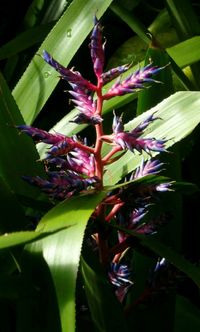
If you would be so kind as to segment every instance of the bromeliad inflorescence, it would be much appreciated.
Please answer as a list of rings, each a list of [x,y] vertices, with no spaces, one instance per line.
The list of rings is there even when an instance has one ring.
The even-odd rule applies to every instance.
[[[50,145],[44,160],[47,175],[45,179],[38,177],[23,176],[25,180],[38,187],[54,201],[69,199],[74,195],[92,190],[102,190],[104,185],[104,173],[107,165],[117,160],[116,153],[127,150],[138,153],[146,152],[149,156],[148,162],[143,160],[140,166],[130,175],[129,182],[108,193],[102,203],[96,207],[91,219],[96,222],[96,230],[92,237],[96,242],[98,249],[101,263],[107,268],[108,278],[113,286],[118,299],[122,301],[133,283],[130,279],[130,272],[127,264],[122,263],[122,253],[131,246],[131,231],[140,234],[151,234],[156,232],[158,228],[163,222],[163,218],[158,217],[148,221],[144,219],[148,214],[148,210],[158,193],[171,190],[172,182],[152,183],[139,182],[137,186],[131,185],[136,181],[148,175],[158,175],[164,163],[151,159],[151,152],[166,152],[165,139],[145,138],[145,130],[150,124],[158,119],[155,112],[150,114],[135,128],[130,131],[126,131],[121,116],[114,114],[112,130],[112,134],[105,134],[103,126],[103,102],[114,97],[135,92],[144,88],[146,83],[158,82],[152,77],[162,69],[150,64],[132,73],[126,78],[122,80],[121,75],[130,69],[130,65],[123,65],[104,72],[105,44],[102,37],[102,26],[95,16],[94,27],[91,35],[90,50],[94,72],[96,76],[96,83],[91,83],[78,72],[73,69],[67,69],[55,60],[47,51],[43,51],[43,59],[58,72],[61,78],[68,81],[70,88],[69,92],[79,113],[72,121],[78,124],[87,124],[95,127],[96,137],[93,146],[88,146],[87,141],[76,136],[68,137],[59,133],[51,133],[26,125],[16,126],[19,130],[32,137],[36,143],[41,142]],[[108,231],[105,236],[104,227],[113,224],[118,229],[114,244],[109,241]],[[112,149],[102,158],[102,150],[103,142],[110,144]],[[103,85],[116,78],[117,80],[108,91],[104,93]]]

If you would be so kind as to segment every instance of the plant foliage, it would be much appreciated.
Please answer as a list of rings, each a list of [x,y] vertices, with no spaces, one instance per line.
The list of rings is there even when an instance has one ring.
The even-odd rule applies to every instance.
[[[200,114],[200,57],[199,53],[200,37],[199,6],[188,1],[162,1],[158,4],[153,1],[105,0],[39,1],[33,0],[30,5],[24,2],[20,4],[20,14],[16,23],[8,6],[2,12],[0,31],[3,42],[0,48],[0,156],[0,196],[1,200],[0,243],[1,280],[0,289],[1,330],[11,332],[33,332],[132,331],[173,331],[200,330],[200,309],[199,229],[198,218],[199,190],[198,145]]]

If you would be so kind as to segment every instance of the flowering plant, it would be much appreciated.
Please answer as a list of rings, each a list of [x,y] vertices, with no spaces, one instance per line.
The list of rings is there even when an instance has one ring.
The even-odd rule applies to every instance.
[[[153,79],[155,75],[166,68],[155,66],[151,63],[139,69],[122,80],[121,75],[129,69],[130,65],[125,65],[113,68],[108,71],[104,72],[105,53],[105,43],[102,36],[103,27],[95,16],[93,30],[91,35],[90,50],[93,67],[97,82],[95,84],[83,78],[81,74],[73,69],[67,69],[54,59],[47,51],[43,51],[43,59],[59,73],[61,79],[66,80],[70,85],[72,90],[68,90],[79,113],[70,121],[79,125],[84,124],[94,126],[96,135],[93,146],[88,146],[87,139],[81,139],[75,135],[71,137],[58,133],[51,133],[26,125],[16,126],[19,130],[32,137],[36,143],[42,142],[50,146],[44,159],[46,174],[45,179],[39,176],[31,177],[27,176],[23,178],[31,184],[40,188],[42,192],[46,193],[53,202],[70,199],[73,195],[82,194],[87,195],[87,192],[99,192],[103,190],[107,191],[105,198],[97,205],[87,224],[93,223],[94,227],[86,236],[91,242],[91,249],[98,252],[100,262],[106,271],[108,280],[112,286],[119,302],[124,302],[128,291],[134,283],[131,277],[130,263],[124,263],[124,255],[128,248],[132,248],[132,237],[126,230],[132,231],[137,234],[148,235],[156,233],[160,226],[169,221],[169,216],[159,215],[144,220],[151,205],[155,204],[157,195],[163,192],[172,191],[173,181],[157,176],[162,170],[164,163],[151,157],[153,152],[167,152],[165,145],[168,139],[157,139],[153,137],[145,137],[145,132],[151,123],[161,119],[152,111],[146,118],[130,131],[125,130],[122,117],[113,113],[112,133],[108,135],[104,132],[103,123],[103,102],[114,97],[132,93],[145,88],[145,83],[161,83]],[[140,154],[144,151],[148,156],[147,160],[142,159],[140,166],[129,176],[129,180],[110,190],[104,188],[104,174],[107,166],[120,159],[126,150]],[[168,264],[165,258],[159,258],[155,266],[154,274]],[[112,233],[108,232],[107,227],[114,222],[117,233],[117,238],[111,241]],[[149,175],[154,175],[152,183],[136,181]],[[108,143],[111,147],[109,151],[102,156],[103,142]],[[107,92],[103,92],[104,84],[117,79]],[[155,280],[149,287],[153,289],[158,287]]]
[[[178,254],[180,247],[174,229],[178,232],[178,221],[180,209],[180,200],[178,189],[189,187],[196,191],[191,184],[182,183],[174,170],[179,169],[180,163],[177,152],[168,149],[189,134],[193,130],[200,120],[193,107],[197,101],[197,95],[171,95],[172,69],[176,68],[172,60],[157,45],[153,38],[144,64],[135,66],[130,62],[106,70],[106,42],[102,25],[95,15],[89,46],[94,79],[88,80],[74,68],[65,67],[63,60],[57,60],[58,54],[44,50],[37,52],[36,61],[46,69],[41,71],[42,79],[50,82],[53,75],[69,88],[67,92],[76,108],[63,119],[64,127],[59,124],[49,131],[37,128],[32,122],[36,117],[39,105],[43,97],[38,102],[35,111],[31,115],[23,114],[26,124],[21,117],[7,121],[13,126],[7,126],[5,132],[14,137],[24,148],[27,164],[23,162],[23,168],[18,168],[12,184],[13,174],[4,171],[7,183],[2,182],[2,186],[12,188],[11,195],[14,207],[26,226],[20,228],[20,232],[10,233],[6,228],[0,239],[1,248],[5,250],[20,245],[20,254],[11,253],[15,266],[9,276],[28,284],[28,290],[34,292],[27,295],[32,302],[27,310],[31,317],[41,318],[41,314],[34,310],[36,304],[41,308],[45,302],[49,319],[44,318],[44,323],[37,323],[37,331],[44,325],[47,331],[67,331],[84,330],[89,320],[89,328],[99,331],[129,330],[133,328],[140,330],[140,322],[144,314],[151,320],[151,307],[154,312],[168,303],[168,308],[176,302],[174,296],[178,282],[189,276],[199,286],[199,271]],[[120,100],[127,100],[138,94],[137,117],[130,103],[127,109],[120,110]],[[15,87],[13,94],[20,104],[19,88]],[[26,305],[23,297],[16,305],[17,310]],[[108,121],[106,110],[110,107],[113,122]],[[157,51],[164,62],[155,61],[154,56]],[[190,104],[185,112],[184,98],[189,98]],[[164,85],[168,91],[157,92]],[[156,94],[159,95],[160,104],[156,105]],[[41,95],[46,92],[41,83]],[[30,326],[30,316],[24,326]],[[39,159],[33,141],[40,154]],[[148,326],[144,321],[143,330]],[[156,327],[152,319],[151,326]],[[164,310],[160,315],[164,318]],[[75,328],[75,316],[77,324]]]

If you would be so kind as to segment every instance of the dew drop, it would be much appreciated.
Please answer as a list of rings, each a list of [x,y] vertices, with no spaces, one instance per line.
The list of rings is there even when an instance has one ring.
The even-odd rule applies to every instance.
[[[72,29],[70,27],[67,31],[67,37],[69,37],[70,38],[72,34]]]
[[[45,73],[44,71],[44,77],[47,78],[51,75],[51,72],[50,71],[46,71]]]

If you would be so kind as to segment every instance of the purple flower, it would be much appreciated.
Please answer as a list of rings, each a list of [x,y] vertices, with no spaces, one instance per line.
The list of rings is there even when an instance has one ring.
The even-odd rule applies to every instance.
[[[30,126],[24,125],[20,125],[22,126],[17,126],[18,129],[30,136],[37,142],[43,142],[47,144],[52,144],[52,146],[49,150],[46,158],[53,157],[55,157],[59,155],[65,155],[76,147],[76,142],[74,139],[58,133],[52,134],[43,130],[39,129]]]
[[[148,160],[145,162],[144,163],[144,159],[142,159],[141,165],[137,168],[135,172],[133,177],[134,179],[143,177],[144,176],[151,174],[157,174],[161,171],[161,167],[165,164],[163,163],[162,163],[158,160]]]
[[[116,96],[120,96],[128,93],[132,93],[145,87],[144,83],[153,82],[160,83],[152,78],[152,75],[156,74],[164,68],[165,67],[160,67],[152,66],[152,64],[150,64],[145,67],[139,69],[134,73],[128,76],[125,80],[121,81],[120,77],[116,82],[108,91],[103,97],[106,100]]]
[[[114,113],[113,126],[113,134],[109,135],[102,135],[101,139],[109,143],[111,143],[120,146],[123,150],[127,149],[131,151],[134,151],[134,149],[141,153],[143,151],[151,155],[151,151],[161,152],[166,151],[165,146],[166,140],[163,139],[157,140],[154,138],[142,138],[138,136],[142,134],[143,134],[144,128],[145,130],[148,125],[148,124],[158,118],[153,118],[153,114],[151,115],[144,121],[138,126],[130,132],[128,132],[124,131],[124,127],[122,122],[122,118],[117,116]]]
[[[158,119],[160,119],[159,117],[155,117],[154,115],[156,112],[156,111],[151,114],[135,128],[131,131],[132,134],[136,137],[137,137],[141,136],[144,132],[144,131],[148,126],[150,123]]]
[[[116,134],[124,131],[124,126],[122,120],[122,116],[120,116],[120,117],[116,115],[114,111],[113,112],[114,116],[113,118],[113,122],[112,126],[113,132],[114,133]]]
[[[65,155],[71,151],[76,147],[76,143],[73,139],[69,137],[65,137],[64,139],[57,144],[53,145],[48,151],[46,158],[47,159],[51,157],[53,157]]]
[[[156,193],[161,192],[174,191],[171,187],[175,181],[170,181],[170,182],[155,184],[144,184],[146,183],[139,184],[139,186],[137,188],[137,194],[141,197],[148,197],[150,198],[151,196],[154,197]]]
[[[110,82],[112,80],[128,70],[130,68],[130,64],[127,64],[113,68],[106,72],[101,75],[102,81],[103,79],[103,84]]]
[[[93,101],[93,99],[91,95],[89,95],[80,89],[79,89],[74,86],[74,91],[69,91],[69,92],[74,98],[71,100],[75,103],[76,107],[80,112],[71,122],[76,122],[74,123],[80,124],[85,123],[95,125],[101,123],[103,119],[97,114],[95,114],[96,110],[96,101]]]
[[[156,185],[155,188],[156,191],[161,192],[174,191],[174,190],[170,188],[173,184],[175,181],[170,181],[172,182],[163,183]]]
[[[123,301],[129,289],[133,284],[134,283],[130,280],[130,276],[131,274],[129,270],[127,265],[124,264],[112,263],[111,262],[110,271],[108,272],[108,276],[111,283],[114,287],[116,296],[120,302],[124,302]]]
[[[57,71],[58,71],[62,78],[66,80],[71,84],[74,84],[81,89],[87,91],[89,90],[94,91],[96,90],[96,87],[88,81],[82,77],[80,73],[78,71],[74,71],[66,68],[63,66],[52,57],[48,52],[44,50],[43,53],[43,59]]]
[[[70,197],[75,194],[87,189],[89,187],[95,187],[98,183],[98,177],[83,178],[74,172],[70,171],[66,172],[62,171],[58,172],[54,171],[55,172],[47,172],[48,179],[44,179],[38,176],[34,177],[24,177],[22,178],[31,184],[36,186],[40,188],[44,193],[48,194],[50,198],[62,200]]]
[[[78,173],[80,173],[84,174],[88,176],[93,176],[95,172],[95,163],[94,156],[93,154],[89,154],[84,151],[81,150],[77,148],[75,150],[70,153],[67,157],[68,161],[71,166],[72,169]]]
[[[25,133],[29,136],[33,138],[36,142],[43,142],[49,144],[57,144],[64,140],[65,138],[65,136],[61,134],[58,133],[52,134],[43,130],[26,125],[20,125],[15,127],[20,130],[21,130],[21,132]]]
[[[123,215],[123,212],[118,214],[117,219],[118,224],[123,227],[129,229],[127,230],[132,230],[137,231],[138,224],[139,224],[148,211],[146,206],[144,207],[142,207],[134,208],[130,213],[126,214]],[[120,243],[126,240],[129,236],[129,235],[122,231],[118,231],[118,239]]]
[[[130,151],[134,151],[134,149],[141,153],[143,151],[151,155],[151,151],[159,152],[163,152],[166,151],[164,145],[166,141],[167,140],[157,140],[153,138],[136,138],[130,133],[123,132],[118,134],[113,138],[113,142],[118,145],[123,149],[129,149]]]
[[[103,71],[104,63],[104,45],[102,42],[102,28],[99,22],[96,17],[94,17],[94,21],[95,23],[91,36],[90,48],[91,56],[93,63],[93,68],[96,75],[98,79],[101,77]]]
[[[47,163],[55,165],[58,168],[65,171],[70,170],[82,175],[89,176],[89,177],[94,176],[95,170],[94,154],[89,154],[86,152],[77,148],[73,149],[75,150],[69,152],[65,157],[66,158],[56,157],[47,159]]]

